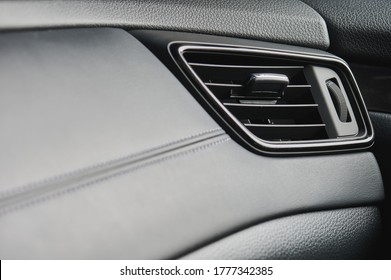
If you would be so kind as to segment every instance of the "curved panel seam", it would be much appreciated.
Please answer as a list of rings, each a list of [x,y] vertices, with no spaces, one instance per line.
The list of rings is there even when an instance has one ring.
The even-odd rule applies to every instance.
[[[380,218],[377,206],[373,205],[365,205],[363,206],[354,206],[346,208],[341,208],[325,209],[301,212],[280,216],[260,222],[258,222],[222,236],[212,241],[200,246],[194,248],[172,259],[196,259],[200,257],[207,258],[211,256],[216,257],[225,257],[224,254],[219,256],[213,255],[213,250],[219,247],[225,249],[224,245],[227,245],[229,240],[232,246],[232,242],[239,237],[247,236],[255,236],[261,234],[261,229],[278,224],[284,223],[284,221],[298,219],[302,217],[303,224],[296,229],[301,228],[304,224],[305,229],[309,229],[314,225],[305,218],[311,215],[327,215],[332,218],[321,221],[321,225],[327,225],[331,221],[342,230],[346,230],[346,238],[350,237],[352,231],[362,228],[362,224],[353,222],[349,225],[349,221],[355,218],[357,219],[361,218],[365,220],[367,218],[366,222],[372,225],[372,221],[366,216],[362,217],[363,211],[373,214],[373,217]],[[258,248],[258,253],[263,251],[263,246]],[[345,214],[340,216],[336,213],[344,212]],[[316,237],[318,232],[316,229],[313,233]],[[352,211],[354,211],[356,215],[351,216]],[[281,234],[284,231],[278,231],[277,233]],[[323,231],[322,226],[318,231]],[[228,252],[226,249],[220,252]],[[266,241],[261,238],[257,240]],[[275,235],[277,238],[282,236]],[[312,222],[317,220],[315,218]],[[264,244],[267,246],[271,244]]]
[[[219,132],[225,133],[221,128],[216,128],[207,130],[185,137],[142,151],[122,156],[114,159],[108,160],[85,167],[51,177],[21,186],[0,191],[0,199],[4,199],[9,196],[21,193],[25,191],[29,191],[47,184],[54,183],[59,180],[62,180],[80,175],[83,173],[99,168],[103,168],[106,166],[113,165],[122,161],[146,155],[152,152],[156,152],[162,149],[166,148],[191,140]]]
[[[228,229],[220,234],[215,236],[214,238],[210,238],[200,242],[182,251],[172,255],[167,258],[171,259],[186,259],[187,256],[192,254],[207,247],[226,239],[258,226],[267,224],[268,223],[282,220],[288,218],[296,217],[302,215],[314,214],[315,213],[330,212],[348,209],[352,209],[375,208],[380,206],[375,203],[363,203],[361,204],[354,204],[346,206],[320,207],[314,207],[299,209],[292,211],[288,211],[282,212],[278,214],[269,216],[261,219],[256,219],[250,222]]]
[[[18,200],[14,203],[3,206],[0,203],[0,216],[3,216],[21,209],[24,209],[35,205],[44,203],[56,198],[69,194],[88,187],[114,179],[118,177],[126,175],[132,172],[154,165],[163,163],[173,159],[175,159],[192,154],[196,153],[231,140],[231,137],[225,137],[218,140],[195,148],[170,155],[157,159],[143,163],[137,165],[108,175],[102,177],[98,179],[92,181],[88,181],[82,184],[69,187],[55,192],[30,199],[21,202]]]

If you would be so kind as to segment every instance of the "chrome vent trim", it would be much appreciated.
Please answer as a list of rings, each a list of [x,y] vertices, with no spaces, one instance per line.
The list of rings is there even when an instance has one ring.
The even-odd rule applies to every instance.
[[[172,56],[194,84],[212,105],[222,118],[226,118],[233,130],[243,136],[248,144],[259,151],[270,153],[281,153],[329,152],[341,150],[350,150],[366,148],[372,144],[374,139],[372,126],[358,87],[348,66],[344,61],[336,57],[301,53],[285,52],[277,50],[254,48],[248,48],[220,45],[212,45],[200,43],[194,45],[188,42],[172,42],[169,46]],[[284,107],[289,110],[285,112],[280,110],[280,114],[290,114],[296,110],[296,114],[302,114],[307,110],[315,110],[319,107],[317,103],[305,98],[306,93],[310,95],[311,86],[306,82],[295,81],[287,86],[286,91],[290,92],[289,97],[295,96],[290,104],[268,104],[264,101],[254,105],[254,98],[239,94],[244,87],[243,83],[236,82],[232,79],[212,80],[208,81],[203,77],[202,68],[211,68],[218,73],[220,69],[238,69],[244,73],[243,77],[249,74],[244,72],[250,69],[253,72],[257,70],[265,71],[270,69],[274,73],[287,73],[287,71],[303,71],[304,65],[223,65],[214,63],[196,62],[186,60],[185,53],[194,52],[234,54],[258,56],[270,56],[274,58],[292,59],[297,62],[313,60],[315,64],[325,65],[332,64],[344,72],[354,94],[351,98],[355,100],[358,110],[354,111],[362,122],[359,133],[350,137],[330,139],[324,131],[327,124],[322,120],[311,123],[299,123],[289,124],[279,123],[275,124],[261,123],[247,123],[238,119],[238,113],[240,116],[240,108],[267,108],[263,112]],[[273,127],[284,128],[287,138],[297,135],[308,135],[308,140],[301,136],[296,140],[289,139],[285,140],[283,136],[273,140]],[[227,91],[231,92],[229,99],[235,98],[240,99],[240,103],[227,102],[222,96]],[[301,98],[305,102],[295,103],[295,101]]]

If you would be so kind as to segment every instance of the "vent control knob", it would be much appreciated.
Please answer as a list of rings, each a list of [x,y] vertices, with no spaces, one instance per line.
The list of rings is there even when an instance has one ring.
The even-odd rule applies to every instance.
[[[257,98],[272,99],[282,99],[285,89],[289,83],[289,78],[285,75],[281,74],[269,73],[252,73],[246,85],[245,91],[247,95],[257,96]]]
[[[341,122],[347,122],[349,117],[349,114],[347,104],[342,92],[340,88],[336,83],[331,80],[325,81],[335,107],[336,111]]]

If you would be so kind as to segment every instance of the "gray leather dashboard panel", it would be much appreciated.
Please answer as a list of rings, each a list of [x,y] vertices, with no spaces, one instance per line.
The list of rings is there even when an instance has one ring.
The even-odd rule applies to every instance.
[[[0,176],[0,193],[56,175],[82,171],[86,168],[102,164],[107,165],[108,161],[120,159],[157,146],[191,136],[201,134],[218,128],[217,124],[196,104],[184,88],[164,66],[140,43],[126,32],[118,29],[87,29],[75,31],[66,30],[4,34],[0,35],[0,82],[2,86],[0,108],[0,125],[2,133],[0,140],[0,159],[1,173],[8,176]]]
[[[168,258],[177,256],[228,234],[263,221],[290,214],[315,210],[374,204],[384,199],[380,172],[374,156],[368,152],[321,156],[274,158],[253,154],[232,140],[226,135],[168,70],[146,48],[127,32],[117,29],[99,28],[92,29],[24,32],[0,35],[0,127],[2,134],[0,141],[0,258],[90,258],[95,259]]]
[[[250,0],[246,1],[228,0],[202,0],[194,1],[172,0],[127,0],[93,1],[89,0],[79,1],[0,1],[0,30],[8,29],[89,26],[112,26],[130,29],[154,29],[173,30],[258,39],[324,49],[329,47],[329,39],[326,25],[322,17],[308,5],[298,0]]]

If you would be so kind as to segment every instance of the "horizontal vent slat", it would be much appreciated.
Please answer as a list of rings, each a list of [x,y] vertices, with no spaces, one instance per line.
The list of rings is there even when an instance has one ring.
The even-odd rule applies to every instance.
[[[230,65],[235,65],[242,66],[240,65],[256,66],[265,65],[280,66],[284,67],[289,65],[290,66],[296,66],[296,63],[289,59],[275,58],[269,56],[261,56],[248,54],[235,54],[231,53],[229,54],[222,52],[216,52],[202,51],[196,50],[198,51],[185,51],[184,55],[188,63],[197,64],[216,64],[218,65],[223,64],[227,64],[228,61]]]
[[[241,84],[231,84],[233,83],[229,84],[215,83],[213,83],[205,82],[205,86],[206,85],[209,87],[227,88],[243,88],[243,85]]]
[[[281,120],[283,119],[296,121],[294,122],[298,123],[320,123],[321,121],[319,117],[317,104],[288,105],[264,105],[246,104],[242,104],[224,103],[224,106],[236,117],[241,120],[246,119],[257,121],[266,120],[270,119],[273,120],[277,119]]]
[[[248,129],[257,136],[263,139],[268,140],[306,140],[323,139],[327,138],[324,124],[310,125],[262,125],[244,124]]]
[[[243,92],[244,86],[241,84],[229,84],[215,83],[211,83],[205,82],[205,85],[211,90],[213,94],[215,94],[217,98],[222,99],[230,98],[231,95],[241,95]]]
[[[257,137],[269,141],[300,141],[329,139],[325,125],[319,112],[319,106],[314,99],[312,89],[305,76],[305,66],[288,59],[275,58],[267,56],[261,57],[246,55],[235,55],[222,53],[197,52],[185,54],[189,66],[203,83],[210,93],[214,95],[231,115],[233,117],[246,126],[249,131]],[[268,94],[269,81],[265,81],[264,92],[254,90],[254,84],[249,83],[255,74],[283,74],[289,78],[289,84],[278,95]],[[270,84],[279,83],[271,79]],[[263,87],[258,84],[259,89]]]
[[[261,99],[254,95],[250,96],[245,94],[244,86],[240,84],[230,84],[214,83],[210,83],[206,82],[205,84],[212,92],[218,99],[226,99],[230,98],[243,99]],[[283,101],[289,104],[313,104],[314,102],[311,92],[311,85],[288,85],[284,92]]]
[[[271,73],[282,74],[287,75],[290,80],[290,84],[305,84],[306,82],[303,73],[303,66],[278,66],[280,67],[272,66],[245,66],[227,65],[223,65],[203,64],[191,63],[190,65],[200,78],[203,82],[220,83],[229,83],[231,82],[240,84],[246,82],[249,78],[251,74],[256,73]]]
[[[219,68],[239,68],[262,69],[302,69],[300,70],[304,69],[304,66],[266,66],[254,65],[256,66],[250,65],[233,65],[217,64],[197,63],[192,62],[194,63],[189,63],[190,66],[210,67]]]

